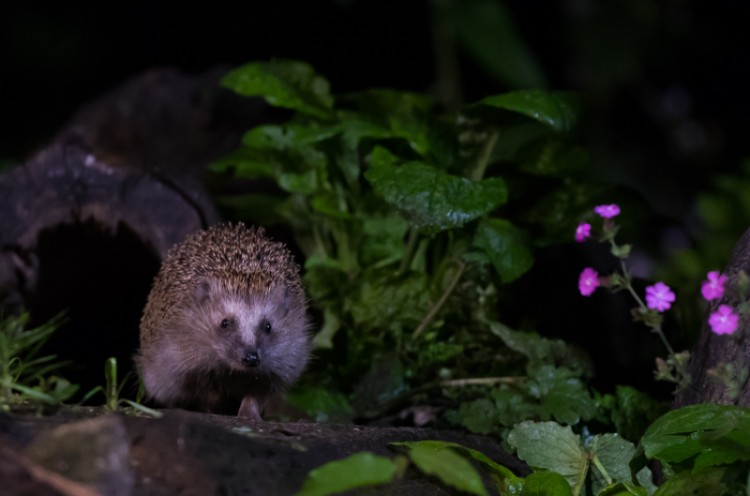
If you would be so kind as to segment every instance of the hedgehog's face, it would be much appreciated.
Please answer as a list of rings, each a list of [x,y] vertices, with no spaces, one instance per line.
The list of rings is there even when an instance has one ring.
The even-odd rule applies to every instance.
[[[195,322],[200,328],[205,342],[210,348],[216,360],[228,369],[255,375],[276,375],[291,382],[298,376],[305,364],[309,345],[307,336],[304,303],[297,309],[290,300],[289,293],[283,286],[272,288],[260,294],[254,293],[239,294],[220,288],[207,286],[201,289],[199,308],[200,322]]]

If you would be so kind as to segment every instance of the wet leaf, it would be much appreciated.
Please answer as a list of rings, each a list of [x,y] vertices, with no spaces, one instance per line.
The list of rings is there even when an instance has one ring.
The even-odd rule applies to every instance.
[[[508,441],[516,450],[519,457],[533,467],[548,470],[562,475],[568,482],[573,489],[574,493],[578,494],[585,480],[589,463],[587,454],[581,445],[578,436],[574,434],[569,426],[564,427],[554,422],[537,422],[525,421],[515,426],[509,434]]]
[[[311,471],[308,475],[301,490],[295,496],[324,496],[368,486],[386,484],[392,480],[396,472],[396,465],[390,459],[367,452],[361,452],[340,460],[330,462]]]
[[[227,87],[244,96],[261,96],[271,105],[295,110],[305,114],[321,118],[328,118],[333,116],[333,98],[330,93],[328,81],[315,73],[314,69],[309,64],[297,61],[276,59],[269,62],[261,62],[249,63],[231,71],[222,80],[222,84]]]
[[[537,90],[520,90],[486,97],[473,105],[480,106],[487,106],[501,109],[527,116],[550,127],[559,132],[566,132],[571,130],[577,123],[580,105],[577,98],[572,94],[560,92],[552,92]]]
[[[512,282],[528,271],[533,264],[534,259],[528,242],[525,233],[507,220],[494,218],[481,219],[475,235],[473,245],[482,250],[494,266],[504,283]]]
[[[431,232],[435,232],[461,226],[486,214],[507,200],[507,192],[504,181],[498,177],[476,181],[444,173],[429,165],[421,162],[409,162],[392,166],[391,159],[383,149],[376,149],[371,156],[371,165],[365,176],[379,195],[388,203],[396,207],[407,220],[416,228]]]

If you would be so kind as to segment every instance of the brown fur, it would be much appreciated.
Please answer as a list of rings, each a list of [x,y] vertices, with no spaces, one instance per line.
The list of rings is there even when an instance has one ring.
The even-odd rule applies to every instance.
[[[299,269],[285,245],[266,238],[263,229],[234,225],[219,225],[197,233],[170,250],[154,282],[140,324],[140,350],[136,360],[148,395],[160,404],[218,413],[233,413],[259,420],[266,402],[297,379],[308,361],[310,346],[305,296],[300,281]]]

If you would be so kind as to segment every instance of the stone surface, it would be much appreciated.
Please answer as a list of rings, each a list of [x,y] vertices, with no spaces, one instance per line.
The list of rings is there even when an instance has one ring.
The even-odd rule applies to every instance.
[[[131,467],[130,440],[121,417],[112,415],[105,415],[100,417],[88,419],[60,425],[50,430],[41,433],[24,451],[29,458],[49,470],[56,472],[65,477],[97,489],[100,493],[113,496],[127,496],[132,494],[135,478]]]
[[[168,409],[160,419],[109,414],[91,420],[85,416],[101,414],[101,409],[70,410],[65,409],[50,417],[15,416],[11,430],[6,428],[6,435],[34,441],[14,442],[37,460],[40,452],[53,453],[42,456],[45,467],[58,469],[61,476],[78,481],[86,480],[103,494],[150,496],[235,495],[291,495],[300,489],[309,471],[325,463],[365,450],[384,456],[394,455],[388,446],[390,442],[438,439],[456,442],[481,451],[494,460],[521,474],[528,473],[523,464],[503,451],[498,441],[492,438],[457,432],[418,428],[397,428],[311,423],[249,422],[245,419]],[[455,493],[432,478],[410,468],[403,478],[385,487],[360,490],[360,494],[405,495],[438,495]],[[106,466],[95,473],[108,475],[104,478],[87,475],[89,469],[78,464]],[[120,486],[102,485],[101,480],[121,481]],[[81,451],[92,451],[87,457]],[[128,464],[123,460],[127,452]]]

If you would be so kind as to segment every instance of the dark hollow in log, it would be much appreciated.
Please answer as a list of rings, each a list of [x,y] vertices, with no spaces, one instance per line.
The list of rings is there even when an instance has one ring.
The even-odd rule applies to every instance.
[[[259,123],[264,106],[221,90],[218,83],[223,70],[192,78],[169,70],[155,70],[138,77],[83,108],[47,147],[43,148],[24,164],[0,175],[0,307],[30,310],[33,325],[41,323],[62,311],[67,311],[67,321],[50,342],[46,351],[75,364],[62,375],[82,386],[81,392],[104,383],[103,368],[106,358],[116,356],[122,374],[130,369],[138,341],[138,324],[151,283],[167,250],[191,233],[219,221],[219,215],[202,184],[206,164],[237,147],[242,132]]]

